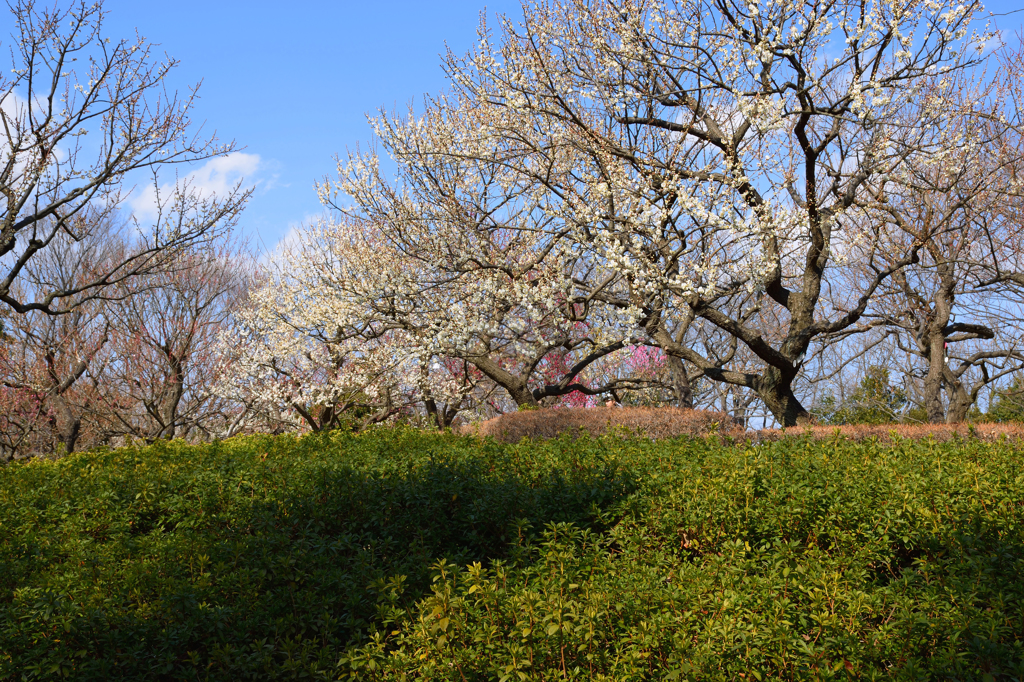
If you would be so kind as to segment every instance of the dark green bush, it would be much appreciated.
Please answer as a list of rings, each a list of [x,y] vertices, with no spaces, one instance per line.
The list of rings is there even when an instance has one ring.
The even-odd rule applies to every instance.
[[[403,429],[360,436],[344,435],[240,439],[207,446],[168,444],[17,465],[0,471],[0,679],[16,673],[27,679],[65,675],[77,678],[260,678],[334,670],[340,653],[378,621],[381,608],[411,607],[430,585],[430,565],[441,556],[456,563],[487,562],[507,556],[515,521],[539,527],[550,521],[592,525],[595,511],[632,491],[631,475],[594,457],[581,461],[569,450],[477,446],[468,438],[438,437]],[[404,598],[393,599],[389,578],[403,574]]]
[[[906,392],[901,386],[890,383],[890,370],[883,366],[873,365],[867,368],[858,385],[846,399],[838,403],[832,394],[826,394],[811,411],[819,424],[835,426],[858,424],[891,424],[905,421],[911,423],[928,422],[927,413],[919,408],[907,409],[909,401]]]
[[[406,431],[383,431],[359,435],[240,439],[207,446],[167,445],[74,456],[58,462],[20,464],[0,471],[0,676],[18,679],[268,679],[292,677],[398,680],[1022,679],[1024,671],[1024,458],[1014,446],[959,439],[943,444],[901,441],[893,445],[789,439],[752,448],[701,440],[647,441],[583,438],[505,445]]]

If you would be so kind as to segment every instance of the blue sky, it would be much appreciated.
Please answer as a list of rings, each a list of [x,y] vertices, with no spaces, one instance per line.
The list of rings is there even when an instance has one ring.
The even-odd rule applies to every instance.
[[[258,181],[256,192],[241,219],[241,228],[252,238],[254,247],[271,247],[294,225],[320,212],[312,182],[334,174],[334,156],[372,137],[364,115],[382,106],[404,108],[408,102],[446,87],[439,56],[447,44],[459,54],[473,45],[483,3],[475,0],[439,3],[408,2],[362,3],[357,2],[181,0],[172,3],[134,0],[107,0],[107,36],[130,36],[135,29],[181,63],[170,85],[180,90],[202,79],[201,98],[193,116],[224,139],[233,139],[253,156],[222,171],[247,171],[247,180]],[[496,12],[520,12],[518,0],[489,1],[487,15],[492,18]]]
[[[257,189],[240,223],[254,248],[269,249],[293,227],[321,211],[312,184],[335,171],[334,156],[372,137],[364,115],[380,107],[402,107],[426,93],[437,93],[447,86],[439,61],[446,44],[459,54],[471,47],[484,5],[480,1],[358,3],[354,2],[194,0],[156,2],[149,0],[107,0],[108,18],[106,34],[111,37],[130,36],[136,27],[144,37],[181,62],[169,86],[181,90],[202,79],[201,96],[193,118],[218,132],[219,138],[235,140],[250,155],[207,169],[206,183],[226,182],[242,173]],[[497,12],[520,15],[519,0],[491,0],[485,8],[490,21]],[[1000,28],[1014,32],[1024,23],[1024,12],[998,18]],[[995,12],[1018,10],[1022,0],[999,0],[988,5]]]

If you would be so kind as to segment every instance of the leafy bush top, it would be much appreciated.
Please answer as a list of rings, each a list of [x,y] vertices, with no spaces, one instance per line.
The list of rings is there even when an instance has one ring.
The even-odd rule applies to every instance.
[[[582,437],[507,445],[400,430],[356,435],[252,437],[199,447],[174,443],[15,465],[0,471],[0,679],[269,679],[295,677],[397,680],[700,679],[1011,679],[1024,674],[1024,459],[1013,443],[956,438],[944,443],[786,439],[759,445],[731,445],[699,439],[649,441]]]

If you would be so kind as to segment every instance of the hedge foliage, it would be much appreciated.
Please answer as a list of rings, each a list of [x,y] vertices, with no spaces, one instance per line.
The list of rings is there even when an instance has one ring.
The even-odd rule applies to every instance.
[[[250,437],[202,446],[171,443],[12,465],[0,471],[0,679],[205,679],[516,680],[1024,679],[1024,457],[1014,443],[896,441],[892,444],[791,438],[755,446],[696,439],[649,441],[583,437],[506,445],[404,430],[385,430],[359,435]]]

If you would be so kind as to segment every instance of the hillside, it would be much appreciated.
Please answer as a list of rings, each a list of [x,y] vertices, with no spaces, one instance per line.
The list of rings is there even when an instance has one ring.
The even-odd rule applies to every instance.
[[[788,436],[758,445],[691,438],[650,441],[588,436],[512,444],[404,430],[381,430],[361,435],[247,437],[197,447],[176,442],[15,464],[0,470],[0,679],[273,679],[448,680],[1021,679],[1024,668],[1024,457],[1012,442],[955,437],[943,443],[895,439],[893,443]]]

